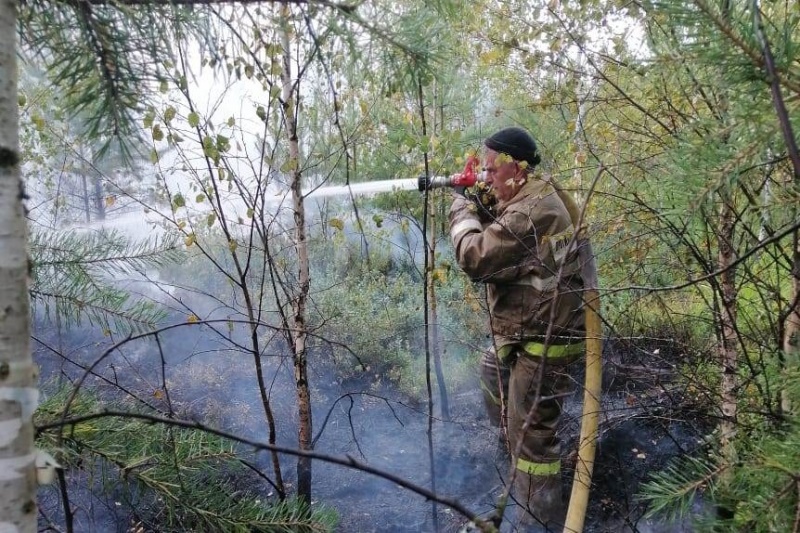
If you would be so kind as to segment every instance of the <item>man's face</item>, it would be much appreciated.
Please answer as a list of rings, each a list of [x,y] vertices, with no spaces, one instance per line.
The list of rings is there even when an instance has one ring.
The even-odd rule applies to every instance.
[[[499,153],[488,148],[486,151],[484,164],[485,178],[486,183],[490,185],[497,199],[501,201],[506,201],[512,198],[516,193],[520,187],[515,180],[519,170],[517,163],[511,159],[508,155]]]

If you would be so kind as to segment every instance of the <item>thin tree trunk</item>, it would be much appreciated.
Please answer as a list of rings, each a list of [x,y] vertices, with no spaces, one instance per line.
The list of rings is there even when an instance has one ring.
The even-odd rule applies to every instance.
[[[83,172],[81,176],[83,205],[84,205],[85,220],[87,224],[91,222],[91,215],[90,198],[88,188],[88,181],[86,173],[89,171],[84,167]]]
[[[58,229],[58,223],[60,211],[61,195],[61,191],[62,181],[64,177],[64,173],[62,171],[59,175],[56,187],[55,199],[54,203],[53,216],[52,229]]]
[[[584,137],[585,131],[585,122],[587,111],[587,101],[590,90],[586,87],[587,83],[582,79],[582,67],[584,63],[584,54],[582,46],[578,58],[577,67],[574,75],[575,83],[575,92],[577,103],[577,113],[575,121],[575,128],[573,138],[576,148],[574,161],[573,178],[575,189],[573,197],[578,205],[582,205],[586,200],[583,190],[583,172],[584,166],[587,160],[587,149]]]
[[[429,257],[429,273],[427,277],[428,289],[429,321],[429,336],[431,352],[433,359],[435,372],[441,405],[441,415],[444,419],[448,419],[450,415],[449,410],[449,404],[442,362],[441,337],[438,325],[438,309],[435,285],[435,276],[433,275],[436,269],[435,255],[436,241],[436,225],[433,220],[429,223],[430,233],[430,245],[427,250]]]
[[[732,442],[735,432],[737,409],[737,394],[738,382],[737,369],[738,363],[737,315],[736,306],[737,298],[735,258],[734,239],[735,214],[733,208],[733,198],[731,194],[721,193],[722,199],[719,234],[718,267],[722,272],[720,276],[720,288],[721,294],[719,324],[721,337],[718,351],[721,367],[721,399],[722,421],[720,427],[721,449],[724,457],[731,459],[735,456]]]
[[[106,217],[105,202],[105,197],[103,189],[102,178],[100,174],[96,172],[93,172],[92,180],[93,184],[93,199],[95,206],[95,212],[97,216],[97,220],[103,221]]]
[[[12,0],[0,0],[0,125],[0,247],[0,531],[31,533],[36,532],[37,518],[32,416],[38,397],[29,342],[30,332],[28,289],[28,260],[26,242],[26,223],[22,203],[22,187],[19,163],[19,123],[17,99],[16,28],[16,2]]]
[[[720,294],[720,307],[719,325],[721,337],[718,352],[721,368],[721,402],[722,420],[720,426],[720,450],[724,458],[730,463],[736,461],[736,455],[733,439],[735,435],[737,411],[738,365],[737,305],[736,270],[734,263],[736,257],[734,236],[736,220],[734,193],[723,184],[720,193],[721,201],[718,236],[718,267],[722,273],[719,280]],[[727,121],[728,101],[723,93],[719,107],[724,127]],[[722,9],[726,22],[730,17],[730,4],[725,2]],[[726,134],[723,142],[730,142]]]
[[[295,244],[298,260],[298,286],[292,302],[292,322],[290,335],[292,343],[299,420],[298,443],[300,450],[312,450],[312,417],[310,391],[308,380],[307,354],[306,307],[310,284],[308,246],[305,225],[304,199],[302,193],[302,174],[300,168],[299,146],[295,113],[295,96],[299,87],[293,85],[291,65],[291,11],[288,5],[282,5],[281,12],[284,24],[281,33],[283,52],[282,90],[283,114],[289,145],[289,167],[292,174],[291,186],[295,227]],[[312,463],[309,457],[300,457],[297,464],[298,496],[311,503],[311,496]]]
[[[755,33],[763,54],[764,62],[770,85],[772,99],[792,167],[792,183],[796,188],[800,183],[800,154],[790,118],[778,81],[777,70],[771,50],[770,44],[765,35],[761,16],[759,0],[752,0],[752,11]],[[792,251],[793,255],[791,272],[792,288],[789,306],[784,325],[784,336],[782,340],[784,372],[793,371],[798,363],[800,352],[800,297],[800,245],[798,232],[793,232]],[[791,413],[793,409],[786,391],[782,389],[780,395],[782,413]],[[796,218],[798,211],[796,207],[792,210]]]
[[[790,301],[791,307],[784,323],[783,352],[785,360],[786,370],[794,370],[800,359],[800,243],[797,232],[793,238],[793,263],[791,271],[792,287]],[[788,394],[782,388],[781,393],[781,409],[783,413],[788,414],[792,412],[793,408]]]

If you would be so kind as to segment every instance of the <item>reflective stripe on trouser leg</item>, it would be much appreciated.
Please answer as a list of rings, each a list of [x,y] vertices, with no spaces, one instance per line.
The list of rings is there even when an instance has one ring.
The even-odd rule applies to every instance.
[[[501,404],[508,401],[508,386],[510,369],[498,359],[493,349],[484,352],[480,360],[480,382],[485,405],[489,419],[492,425],[499,427],[503,426],[505,407]]]
[[[561,464],[561,460],[548,463],[539,463],[530,461],[520,458],[518,458],[515,465],[517,470],[528,475],[539,476],[547,476],[560,474]]]

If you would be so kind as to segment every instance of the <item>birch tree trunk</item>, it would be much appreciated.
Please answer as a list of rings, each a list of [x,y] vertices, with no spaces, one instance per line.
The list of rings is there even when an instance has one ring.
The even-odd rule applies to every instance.
[[[312,417],[310,391],[308,380],[307,354],[306,307],[310,285],[308,246],[305,225],[305,215],[304,198],[302,192],[302,173],[300,169],[299,145],[295,112],[295,105],[299,82],[293,84],[291,64],[291,11],[289,6],[285,4],[281,8],[281,15],[284,25],[281,31],[283,54],[282,87],[283,113],[284,123],[289,144],[289,168],[292,175],[290,185],[292,196],[295,227],[295,244],[298,261],[298,285],[294,293],[292,303],[292,321],[290,334],[292,342],[299,422],[298,435],[299,450],[312,450]],[[307,457],[298,457],[297,469],[298,496],[311,504],[312,461]]]
[[[720,216],[718,260],[718,268],[722,271],[719,282],[720,290],[720,314],[719,318],[720,342],[718,347],[721,369],[721,400],[722,420],[720,426],[721,451],[728,460],[734,460],[735,454],[732,441],[735,434],[737,410],[738,366],[738,356],[737,315],[736,306],[738,294],[736,286],[736,276],[734,240],[735,214],[733,208],[733,194],[720,192],[722,202]]]
[[[26,224],[23,210],[19,158],[16,47],[16,0],[0,0],[0,532],[29,533],[36,531],[37,508],[35,501],[36,487],[32,416],[38,397],[29,343],[30,333],[28,289],[28,261],[26,245]]]
[[[737,306],[738,291],[736,285],[736,268],[735,231],[737,216],[735,210],[735,195],[724,183],[719,192],[721,202],[718,235],[718,269],[722,272],[719,279],[721,306],[719,319],[720,341],[718,348],[721,370],[721,404],[722,418],[720,426],[720,447],[723,457],[732,465],[736,460],[736,452],[733,440],[736,432],[738,375],[738,351]],[[723,127],[728,128],[728,97],[722,94],[719,107]],[[722,9],[722,15],[726,22],[730,21],[730,4],[725,2]],[[726,133],[723,142],[728,145],[730,139]]]

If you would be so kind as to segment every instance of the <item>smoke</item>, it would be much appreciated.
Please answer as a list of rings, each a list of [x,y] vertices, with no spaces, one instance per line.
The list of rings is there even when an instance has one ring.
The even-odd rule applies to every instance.
[[[250,325],[236,322],[245,318],[238,287],[201,260],[188,260],[174,268],[145,273],[134,282],[140,295],[153,295],[171,309],[165,324],[180,324],[154,337],[126,343],[98,362],[100,355],[122,339],[87,324],[68,330],[42,320],[36,322],[36,358],[42,368],[42,382],[77,380],[89,365],[97,365],[84,387],[105,398],[120,397],[120,389],[161,410],[266,443],[268,429],[254,372]],[[424,487],[464,504],[482,515],[489,515],[504,488],[511,461],[484,415],[475,374],[450,391],[450,417],[429,422],[427,404],[395,391],[384,376],[366,375],[341,383],[329,347],[323,347],[309,354],[309,364],[316,451],[331,455],[352,457]],[[643,405],[634,410],[619,388],[605,400],[605,427],[595,479],[597,493],[610,497],[614,506],[605,509],[596,499],[591,511],[596,532],[609,525],[640,524],[656,533],[663,524],[644,522],[641,508],[627,503],[633,501],[632,492],[647,472],[663,466],[665,458],[684,452],[669,443],[692,441],[691,433],[678,426],[643,425],[650,411]],[[430,502],[388,481],[360,472],[315,460],[312,493],[316,502],[336,507],[342,515],[341,531],[380,532],[432,531],[434,509]],[[283,337],[275,330],[264,326],[258,328],[259,360],[263,365],[280,445],[293,446],[297,441],[297,419],[293,370]],[[373,223],[369,237],[372,243],[389,243],[393,255],[418,265],[424,251],[419,228],[407,226],[383,213],[364,210],[363,219]],[[344,243],[360,245],[365,231],[327,194],[319,194],[320,203],[308,226],[321,229],[323,219],[340,216]],[[162,230],[155,215],[131,214],[125,219],[107,222],[140,238]],[[463,520],[442,506],[436,506],[437,518],[443,531],[454,531]],[[567,439],[576,439],[580,422],[579,393],[570,405]],[[124,524],[118,509],[107,512],[97,506],[92,512],[92,522]],[[265,285],[263,305],[258,308],[265,323],[276,310]],[[269,476],[272,467],[267,454],[259,453],[257,465]],[[292,478],[295,459],[286,456],[282,464],[285,476]],[[329,255],[316,268],[330,268],[335,258]],[[621,473],[630,473],[628,487],[619,483]],[[210,324],[193,323],[189,317],[221,322]],[[413,332],[384,332],[390,334],[421,335],[421,328]],[[89,508],[89,495],[76,493]],[[80,482],[82,474],[75,474],[71,486]],[[620,375],[618,387],[628,382]],[[455,311],[443,307],[441,315]]]

